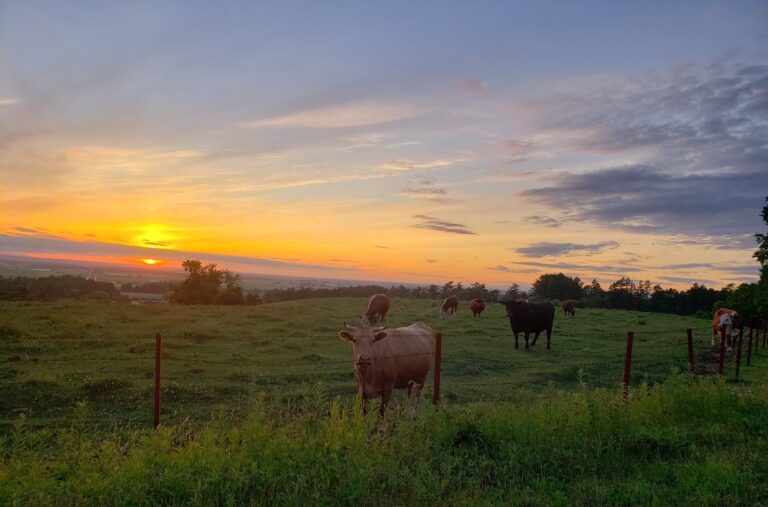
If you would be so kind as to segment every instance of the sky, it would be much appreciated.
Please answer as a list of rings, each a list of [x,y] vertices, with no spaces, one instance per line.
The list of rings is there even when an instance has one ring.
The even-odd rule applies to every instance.
[[[754,233],[766,231],[759,214],[768,193],[768,5],[763,1],[697,2],[344,2],[154,2],[0,0],[0,254],[117,263],[154,269],[180,268],[182,259],[197,258],[239,272],[417,283],[480,282],[493,286],[528,285],[542,274],[559,272],[608,284],[623,276],[681,289],[695,282],[715,287],[757,279]]]

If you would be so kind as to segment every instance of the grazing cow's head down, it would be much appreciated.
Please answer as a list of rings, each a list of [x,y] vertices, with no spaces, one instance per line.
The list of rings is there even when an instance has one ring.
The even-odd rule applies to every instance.
[[[737,316],[736,311],[731,313],[727,313],[722,315],[719,320],[718,328],[722,330],[724,329],[727,333],[733,336],[738,336],[739,330],[734,324],[734,320]]]
[[[387,337],[389,333],[382,327],[356,326],[351,326],[345,323],[345,329],[337,333],[342,340],[352,343],[353,349],[353,358],[356,369],[363,370],[371,366],[374,356],[374,343]]]

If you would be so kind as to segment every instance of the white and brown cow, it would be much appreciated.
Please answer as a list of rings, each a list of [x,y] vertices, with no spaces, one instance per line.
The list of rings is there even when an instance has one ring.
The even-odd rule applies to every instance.
[[[440,308],[439,312],[439,316],[441,317],[448,315],[454,316],[457,310],[459,304],[458,299],[454,296],[447,296],[443,301]]]
[[[390,306],[390,302],[389,297],[385,294],[374,294],[369,300],[364,315],[360,316],[361,324],[365,326],[369,326],[378,324],[382,324]]]
[[[711,345],[714,346],[717,340],[721,339],[721,332],[725,330],[726,344],[728,351],[732,349],[736,339],[738,338],[743,322],[741,316],[734,310],[726,308],[720,308],[714,312],[712,323],[712,333]]]
[[[370,398],[381,397],[379,412],[383,416],[394,389],[407,389],[409,398],[414,399],[413,407],[414,413],[418,408],[420,393],[425,383],[434,355],[436,338],[433,329],[420,321],[409,326],[393,329],[365,326],[345,326],[338,334],[341,340],[352,343],[353,369],[358,391],[361,399],[363,413],[367,413],[367,403]]]

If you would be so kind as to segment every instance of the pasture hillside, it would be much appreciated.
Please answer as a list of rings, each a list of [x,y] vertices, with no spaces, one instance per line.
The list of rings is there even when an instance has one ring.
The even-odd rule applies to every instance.
[[[336,397],[351,399],[355,394],[350,347],[336,336],[344,322],[354,322],[365,306],[365,299],[341,298],[282,302],[251,307],[132,305],[72,301],[0,303],[0,419],[6,432],[19,412],[28,415],[30,425],[68,425],[73,419],[77,402],[87,402],[90,423],[107,428],[132,424],[144,427],[150,420],[155,333],[163,334],[163,421],[208,420],[214,412],[238,414],[260,398],[289,406],[325,406]],[[490,304],[481,318],[473,318],[463,301],[454,319],[438,319],[438,301],[394,298],[389,318],[390,328],[422,320],[443,334],[443,400],[446,405],[483,401],[529,402],[550,389],[570,389],[579,384],[617,389],[621,381],[627,330],[636,332],[632,384],[659,382],[673,371],[687,369],[685,328],[693,328],[697,353],[710,352],[708,321],[697,318],[627,311],[578,309],[575,319],[557,312],[551,350],[547,352],[544,337],[528,352],[515,349],[502,305]],[[767,380],[758,368],[743,368],[745,382]]]

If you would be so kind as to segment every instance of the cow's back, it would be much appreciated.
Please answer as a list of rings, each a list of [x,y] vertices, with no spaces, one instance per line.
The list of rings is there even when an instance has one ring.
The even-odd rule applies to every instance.
[[[514,320],[513,325],[515,330],[522,331],[535,332],[550,329],[552,328],[555,311],[554,306],[550,303],[528,303],[519,308]]]
[[[376,387],[384,387],[388,384],[395,388],[406,388],[412,381],[420,384],[424,383],[434,356],[435,344],[435,333],[431,328],[420,321],[409,326],[388,330],[388,335],[385,339],[375,342],[374,346],[376,378],[383,384]]]

